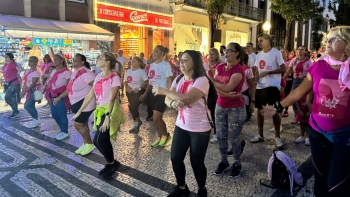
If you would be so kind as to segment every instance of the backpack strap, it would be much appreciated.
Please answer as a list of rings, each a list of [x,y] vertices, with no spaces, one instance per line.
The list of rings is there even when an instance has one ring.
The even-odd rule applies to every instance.
[[[184,77],[184,74],[179,75],[176,79],[176,83],[178,84],[182,77]]]

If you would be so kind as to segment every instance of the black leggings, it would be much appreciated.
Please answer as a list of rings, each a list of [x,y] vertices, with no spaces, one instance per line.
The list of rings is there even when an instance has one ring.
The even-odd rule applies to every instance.
[[[286,81],[286,86],[284,91],[285,95],[285,97],[287,97],[291,91],[293,82],[293,80],[289,80],[291,81]],[[289,109],[288,105],[286,108],[285,106],[285,110],[288,111],[288,107]]]
[[[182,186],[186,184],[185,181],[186,169],[184,163],[184,159],[186,155],[188,148],[190,148],[190,159],[192,168],[199,188],[205,187],[207,176],[207,170],[205,166],[204,161],[209,141],[210,135],[210,131],[204,132],[192,132],[184,130],[177,126],[176,125],[174,132],[171,150],[171,159],[178,186]]]
[[[139,105],[141,104],[140,97],[145,91],[144,88],[137,93],[132,92],[130,93],[126,92],[126,95],[128,99],[129,103],[129,109],[131,114],[132,114],[134,121],[137,118],[139,118]]]
[[[93,141],[94,144],[97,148],[102,154],[105,158],[108,164],[114,161],[114,157],[113,148],[110,139],[110,134],[109,127],[105,132],[101,132],[100,129],[100,128],[103,124],[105,117],[104,115],[101,119],[101,121],[100,125],[97,126],[97,130],[95,135]]]
[[[314,184],[314,193],[315,197],[344,197],[350,195],[350,146],[341,146],[334,144],[330,141],[322,134],[314,130],[310,126],[309,131],[309,136],[313,163],[315,183]]]
[[[148,116],[146,117],[153,117],[153,112],[151,100],[151,96],[152,92],[151,91],[148,95],[147,99],[146,97],[147,110]]]

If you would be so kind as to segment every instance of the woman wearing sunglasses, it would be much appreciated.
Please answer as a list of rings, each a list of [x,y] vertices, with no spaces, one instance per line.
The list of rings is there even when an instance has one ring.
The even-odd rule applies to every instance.
[[[350,115],[350,75],[349,71],[350,39],[350,26],[339,26],[331,29],[328,34],[326,44],[326,55],[313,64],[308,70],[307,75],[299,87],[292,91],[288,97],[279,103],[276,103],[273,107],[269,106],[265,107],[263,112],[265,116],[270,116],[276,112],[281,113],[284,107],[295,103],[312,90],[315,93],[312,106],[312,110],[309,121],[310,125],[309,134],[315,181],[314,186],[314,196],[319,197],[348,196],[350,192],[350,123],[349,119]]]

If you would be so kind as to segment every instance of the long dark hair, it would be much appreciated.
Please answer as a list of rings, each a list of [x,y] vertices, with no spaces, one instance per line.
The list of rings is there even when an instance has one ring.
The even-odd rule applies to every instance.
[[[43,61],[44,59],[44,63],[48,63],[52,62],[51,58],[49,54],[46,54],[43,59]],[[45,61],[47,58],[48,60],[48,62]]]
[[[138,57],[133,57],[133,59],[134,59],[140,64],[140,68],[143,69],[144,69],[144,65],[145,66],[142,59]]]
[[[194,65],[192,78],[195,79],[200,77],[207,76],[206,72],[203,65],[202,59],[200,55],[197,51],[193,50],[187,50],[183,52],[182,55],[186,53],[192,58],[193,64]]]
[[[168,54],[166,53],[169,53],[169,49],[168,48],[161,45],[158,45],[154,48],[156,48],[162,52],[164,53],[162,57],[163,57]]]
[[[79,53],[77,53],[76,56],[80,56],[82,62],[83,61],[84,62],[84,66],[89,69],[91,69],[91,67],[89,63],[88,61],[87,63],[87,59],[86,56]]]

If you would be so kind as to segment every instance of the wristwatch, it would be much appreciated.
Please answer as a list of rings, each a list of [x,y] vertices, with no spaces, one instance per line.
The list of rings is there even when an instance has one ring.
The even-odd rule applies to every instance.
[[[251,100],[251,102],[255,104],[255,100]]]
[[[107,112],[106,114],[105,112],[105,116],[110,116],[110,112]]]
[[[283,107],[280,103],[279,101],[278,101],[274,103],[273,106],[274,110],[279,113],[282,113],[284,108]]]

